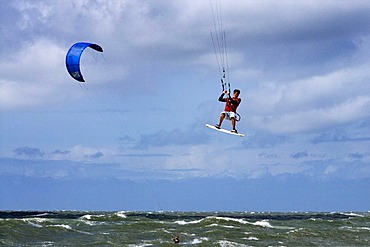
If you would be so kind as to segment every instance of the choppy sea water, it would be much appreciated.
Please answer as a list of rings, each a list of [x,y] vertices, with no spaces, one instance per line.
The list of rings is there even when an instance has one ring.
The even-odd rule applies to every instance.
[[[128,211],[114,212],[60,211],[35,212],[27,211],[2,211],[0,215],[0,246],[164,246],[183,245],[206,246],[370,246],[370,213],[247,213],[237,212],[233,213],[213,212],[140,212]],[[180,240],[180,244],[175,244],[172,238],[178,234]]]

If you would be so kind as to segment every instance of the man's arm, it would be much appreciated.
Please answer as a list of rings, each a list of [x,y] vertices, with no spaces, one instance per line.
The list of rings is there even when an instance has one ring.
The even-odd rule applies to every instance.
[[[228,92],[225,90],[224,90],[218,99],[218,101],[223,102],[227,101],[223,98],[226,93],[228,96]]]

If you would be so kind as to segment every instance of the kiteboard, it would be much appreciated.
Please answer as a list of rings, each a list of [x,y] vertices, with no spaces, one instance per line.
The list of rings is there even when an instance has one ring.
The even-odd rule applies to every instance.
[[[220,128],[216,128],[214,125],[206,124],[206,127],[219,131],[224,133],[233,135],[241,137],[244,137],[244,134],[231,132],[231,131]]]

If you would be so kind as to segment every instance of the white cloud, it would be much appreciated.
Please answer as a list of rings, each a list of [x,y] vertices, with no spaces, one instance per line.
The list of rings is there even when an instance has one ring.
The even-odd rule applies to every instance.
[[[3,109],[21,108],[38,106],[67,99],[67,95],[60,92],[67,92],[68,86],[64,80],[66,78],[64,60],[62,59],[65,55],[63,49],[48,40],[41,39],[33,43],[30,43],[20,48],[18,52],[7,59],[0,61],[0,69],[2,72],[2,77],[0,80],[0,91],[1,93],[0,104]]]
[[[369,118],[370,114],[368,110],[370,103],[370,89],[367,84],[370,79],[370,65],[366,64],[361,66],[352,68],[338,70],[323,76],[314,76],[310,78],[302,80],[283,83],[281,82],[263,84],[255,90],[251,90],[249,102],[248,106],[253,114],[251,117],[253,125],[257,128],[279,133],[315,131],[333,126],[356,122],[360,120]]]

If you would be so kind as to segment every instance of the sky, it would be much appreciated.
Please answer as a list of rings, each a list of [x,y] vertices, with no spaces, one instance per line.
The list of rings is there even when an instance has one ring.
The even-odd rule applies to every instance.
[[[24,0],[10,1],[0,0],[0,168],[0,210],[169,210],[192,211],[369,211],[370,201],[370,1],[257,1],[81,0]],[[237,124],[238,131],[246,135],[242,138],[207,129],[205,123],[216,124],[224,105],[217,100],[221,92],[220,76],[211,36],[214,24],[212,14],[215,9],[220,11],[227,44],[228,78],[232,88],[240,88],[242,102],[238,109],[242,119]],[[80,85],[66,72],[65,57],[70,46],[79,41],[91,42],[101,46],[105,52],[99,53],[87,48],[81,59],[81,71],[87,83]],[[229,130],[232,124],[225,120],[222,127]]]

